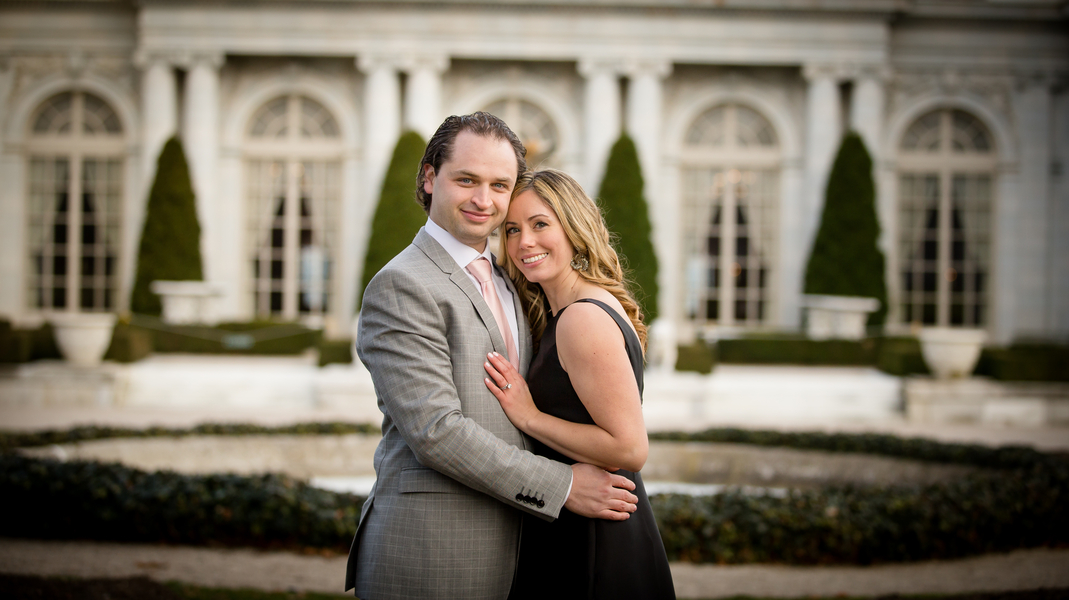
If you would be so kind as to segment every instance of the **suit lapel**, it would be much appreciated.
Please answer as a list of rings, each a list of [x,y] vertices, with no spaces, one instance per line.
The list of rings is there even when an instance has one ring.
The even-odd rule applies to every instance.
[[[478,289],[467,274],[433,237],[421,228],[412,243],[427,255],[469,299],[490,334],[493,347],[495,351],[507,355],[503,336],[498,327],[492,312]]]

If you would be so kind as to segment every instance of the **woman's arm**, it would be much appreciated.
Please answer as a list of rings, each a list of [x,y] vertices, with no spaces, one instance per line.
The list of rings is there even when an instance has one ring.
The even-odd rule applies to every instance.
[[[648,440],[642,415],[640,395],[619,325],[602,309],[591,303],[575,303],[561,317],[556,330],[558,356],[574,388],[596,425],[574,423],[540,412],[534,405],[525,382],[503,357],[490,355],[487,370],[493,380],[487,378],[487,386],[498,399],[510,420],[518,428],[552,448],[580,462],[637,471],[642,468],[648,455]],[[507,390],[500,389],[509,383],[513,386]]]

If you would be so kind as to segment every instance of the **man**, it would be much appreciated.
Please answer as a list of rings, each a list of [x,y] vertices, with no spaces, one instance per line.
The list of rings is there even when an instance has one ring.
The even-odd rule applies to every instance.
[[[372,375],[383,420],[383,436],[374,457],[377,481],[365,505],[348,561],[346,587],[365,600],[413,598],[506,598],[514,575],[522,510],[550,521],[564,508],[585,516],[622,520],[636,509],[632,482],[586,464],[569,466],[526,452],[528,440],[510,423],[484,383],[486,355],[494,350],[510,358],[524,375],[531,356],[531,338],[514,287],[493,265],[486,240],[504,219],[516,178],[526,168],[523,145],[503,122],[487,112],[448,118],[429,141],[417,178],[417,197],[430,217],[411,244],[381,270],[368,285],[364,294],[357,338],[357,353]]]

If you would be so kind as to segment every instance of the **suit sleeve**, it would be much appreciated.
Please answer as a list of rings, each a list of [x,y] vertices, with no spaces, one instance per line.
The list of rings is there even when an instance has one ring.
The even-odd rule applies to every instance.
[[[358,354],[372,375],[376,391],[383,408],[420,463],[510,505],[548,520],[557,517],[566,499],[573,475],[569,466],[531,453],[506,442],[463,414],[456,385],[445,316],[431,289],[409,272],[393,269],[380,271],[366,289],[360,318],[357,345]],[[545,501],[542,507],[518,501],[516,497],[520,493],[532,494]],[[472,375],[481,386],[481,374]]]

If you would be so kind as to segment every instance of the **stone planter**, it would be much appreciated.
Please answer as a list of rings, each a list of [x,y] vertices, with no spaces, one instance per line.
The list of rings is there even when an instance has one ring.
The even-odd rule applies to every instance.
[[[874,298],[824,295],[804,295],[802,305],[807,309],[807,324],[806,333],[809,338],[817,340],[832,339],[843,339],[858,340],[865,336],[865,325],[869,314],[879,309],[879,301]]]
[[[72,313],[56,313],[50,316],[49,320],[53,327],[57,345],[66,360],[75,366],[88,367],[99,365],[110,343],[117,315],[110,313]]]
[[[221,291],[213,284],[202,281],[170,281],[158,280],[151,283],[151,291],[160,296],[162,305],[162,318],[165,323],[179,325],[202,324],[212,324],[213,317],[210,305],[215,298],[221,295]]]
[[[963,378],[970,376],[978,361],[983,344],[987,338],[986,331],[977,329],[933,327],[921,329],[919,336],[923,356],[926,363],[936,378],[941,379]]]

